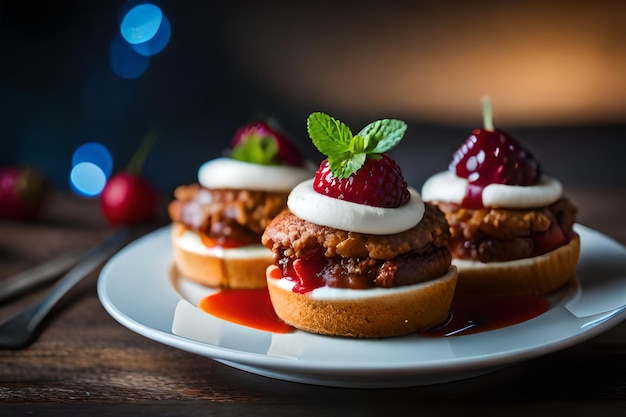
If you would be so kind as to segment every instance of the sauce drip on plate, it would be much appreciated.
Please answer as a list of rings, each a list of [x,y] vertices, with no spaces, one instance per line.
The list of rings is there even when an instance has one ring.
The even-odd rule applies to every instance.
[[[435,327],[419,334],[427,336],[452,336],[472,334],[506,327],[526,321],[538,316],[549,309],[549,301],[543,296],[517,295],[495,296],[460,294],[455,294],[451,307],[449,317],[447,321]]]
[[[264,288],[261,289],[229,290],[222,290],[203,298],[198,304],[198,308],[208,313],[225,320],[257,329],[275,333],[289,333],[293,328],[278,318],[271,303],[268,290]]]
[[[448,321],[431,329],[418,334],[429,337],[450,337],[478,333],[506,327],[529,320],[549,310],[549,302],[545,297],[520,295],[506,296],[492,296],[456,294],[453,300]],[[201,310],[227,321],[265,331],[276,333],[288,333],[294,329],[278,318],[271,304],[269,293],[266,288],[250,290],[221,290],[202,299],[198,305]]]

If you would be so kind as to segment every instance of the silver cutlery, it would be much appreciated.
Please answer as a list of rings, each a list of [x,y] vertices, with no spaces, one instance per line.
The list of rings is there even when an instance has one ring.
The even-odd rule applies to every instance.
[[[122,228],[107,239],[87,252],[81,260],[61,278],[57,282],[48,295],[41,300],[24,308],[0,324],[0,349],[19,349],[29,346],[37,337],[48,314],[64,295],[85,277],[129,242],[133,236],[138,236],[136,229]]]
[[[0,283],[0,305],[12,300],[32,289],[49,282],[57,278],[63,273],[69,270],[85,254],[86,250],[81,248],[76,248],[65,252],[53,258],[17,274],[9,278],[3,279]]]

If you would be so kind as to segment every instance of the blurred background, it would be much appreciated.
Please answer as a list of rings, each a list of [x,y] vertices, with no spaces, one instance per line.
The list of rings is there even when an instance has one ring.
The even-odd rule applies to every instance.
[[[626,129],[626,2],[616,0],[528,1],[253,1],[233,0],[226,2],[155,0],[146,2],[117,0],[63,1],[5,0],[0,1],[0,106],[0,165],[27,164],[41,170],[58,189],[67,190],[73,152],[84,143],[97,142],[107,147],[113,156],[113,171],[123,170],[144,136],[153,130],[158,136],[142,173],[169,198],[177,185],[196,181],[197,168],[205,161],[220,156],[238,127],[255,119],[272,119],[317,163],[321,158],[306,134],[306,118],[312,111],[324,111],[347,123],[355,133],[373,119],[402,118],[409,126],[404,140],[391,153],[402,167],[409,182],[417,188],[431,174],[446,169],[456,148],[482,123],[481,97],[486,94],[492,98],[494,124],[520,140],[542,162],[545,172],[561,179],[566,187],[626,186],[624,160]],[[160,44],[147,53],[134,53],[121,37],[126,12],[148,2],[162,12]]]

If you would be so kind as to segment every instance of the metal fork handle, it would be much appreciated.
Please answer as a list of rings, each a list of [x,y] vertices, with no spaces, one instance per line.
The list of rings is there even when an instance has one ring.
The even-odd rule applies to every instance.
[[[66,274],[60,279],[50,292],[43,300],[39,302],[37,307],[28,321],[28,327],[31,331],[36,328],[50,311],[64,295],[97,267],[110,257],[127,243],[131,234],[129,228],[122,228],[110,237],[86,253],[86,255]]]
[[[38,286],[58,278],[61,274],[67,271],[78,262],[81,257],[86,253],[86,249],[79,248],[72,249],[42,263],[21,272],[9,278],[0,281],[0,304],[9,301]]]
[[[7,348],[19,348],[33,341],[35,333],[48,314],[63,296],[97,267],[114,254],[130,241],[132,237],[137,235],[137,230],[129,228],[122,228],[104,241],[87,252],[83,258],[57,282],[48,295],[40,301],[30,305],[19,311],[0,325],[0,347]]]

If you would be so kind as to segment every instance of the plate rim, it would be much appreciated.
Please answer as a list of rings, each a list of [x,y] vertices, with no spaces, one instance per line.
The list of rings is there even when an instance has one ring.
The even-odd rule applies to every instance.
[[[242,369],[264,375],[276,374],[279,379],[290,379],[285,374],[293,373],[298,383],[304,378],[323,385],[333,385],[328,379],[334,376],[349,378],[369,376],[383,372],[391,379],[426,376],[441,373],[453,373],[461,374],[486,368],[498,368],[567,348],[592,338],[618,324],[624,319],[624,311],[616,309],[584,318],[577,318],[565,309],[563,299],[543,315],[520,324],[528,326],[532,323],[536,325],[547,319],[550,314],[558,315],[566,314],[582,326],[589,325],[587,329],[535,346],[528,346],[485,355],[441,360],[384,363],[377,367],[375,363],[339,363],[335,361],[324,362],[307,360],[296,360],[227,348],[187,338],[173,333],[172,324],[175,308],[183,298],[171,285],[166,267],[162,272],[166,278],[165,282],[158,281],[147,288],[148,295],[165,296],[167,304],[163,306],[162,316],[173,318],[167,323],[163,323],[160,329],[143,323],[119,305],[110,292],[114,274],[124,258],[134,255],[141,248],[145,249],[159,239],[171,252],[160,260],[172,262],[170,236],[171,223],[154,231],[128,245],[109,260],[102,269],[98,278],[97,291],[101,303],[107,312],[119,323],[138,334],[169,346],[203,356]],[[601,239],[604,243],[614,245],[622,254],[626,254],[626,248],[612,238],[585,226],[576,223],[576,230],[581,236],[581,260],[586,248],[582,237],[589,236]],[[517,325],[487,332],[441,339],[469,341],[485,338],[485,333],[491,335],[510,332]],[[367,381],[352,384],[348,381],[339,381],[337,386],[367,385]],[[158,263],[152,263],[152,267],[164,266]],[[316,382],[316,376],[324,380]],[[382,380],[377,385],[386,383]]]

